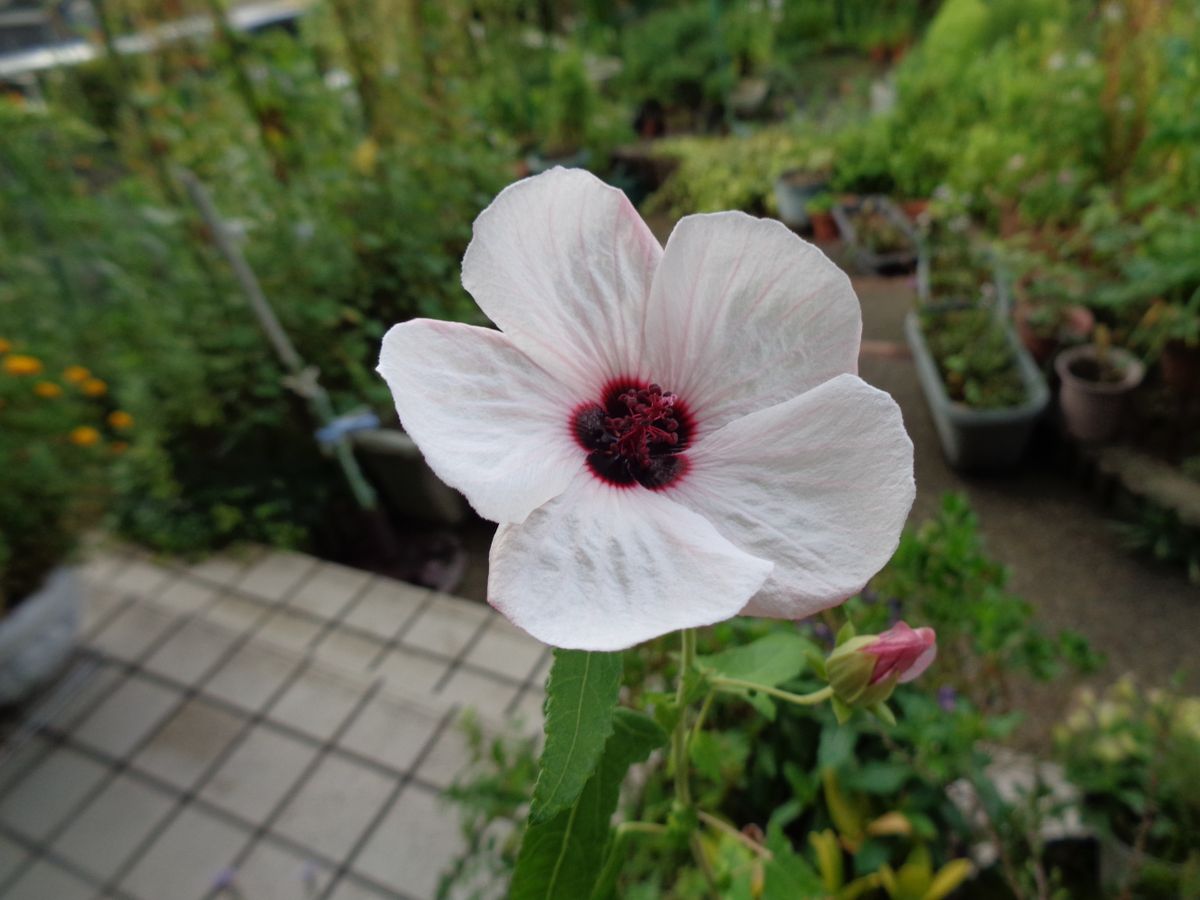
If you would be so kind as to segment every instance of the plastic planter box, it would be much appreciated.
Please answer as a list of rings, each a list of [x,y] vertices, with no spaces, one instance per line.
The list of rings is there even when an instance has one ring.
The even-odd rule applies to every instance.
[[[913,271],[917,263],[919,243],[918,236],[907,216],[887,196],[875,195],[835,204],[831,210],[842,237],[850,248],[856,263],[860,266],[881,275],[901,274]],[[867,200],[877,206],[885,217],[908,238],[910,249],[879,254],[864,246],[853,223],[854,217]]]
[[[925,341],[918,312],[909,312],[905,324],[906,335],[917,369],[917,373],[935,424],[945,457],[954,468],[966,471],[998,471],[1013,467],[1021,460],[1037,422],[1049,403],[1050,393],[1044,377],[1018,339],[1010,325],[1006,330],[1006,336],[1015,354],[1020,375],[1026,389],[1026,401],[1018,406],[996,409],[975,409],[950,399],[934,358]],[[936,314],[938,307],[929,310]]]

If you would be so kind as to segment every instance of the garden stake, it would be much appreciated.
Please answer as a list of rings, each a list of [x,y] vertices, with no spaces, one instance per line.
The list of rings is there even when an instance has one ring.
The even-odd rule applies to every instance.
[[[328,429],[338,421],[328,394],[320,384],[318,370],[312,366],[306,366],[275,315],[252,270],[234,241],[205,187],[193,173],[185,169],[177,169],[176,173],[212,234],[218,249],[232,268],[236,280],[268,340],[288,373],[284,383],[307,402],[313,414],[323,429]],[[334,427],[328,433],[334,436],[330,444],[347,483],[360,509],[373,516],[379,513],[378,499],[375,491],[362,472],[345,433]],[[391,534],[380,520],[380,537],[387,533],[381,549],[391,549]]]

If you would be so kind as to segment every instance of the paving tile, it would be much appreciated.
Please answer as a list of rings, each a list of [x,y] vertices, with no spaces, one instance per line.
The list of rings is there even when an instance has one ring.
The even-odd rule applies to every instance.
[[[65,747],[57,747],[52,750],[0,800],[0,820],[24,836],[40,841],[65,819],[108,773],[108,768],[78,752]]]
[[[280,551],[270,551],[251,564],[236,583],[238,590],[272,601],[280,601],[304,578],[313,570],[317,564],[313,557],[297,553]]]
[[[145,669],[190,686],[212,669],[236,638],[236,633],[201,619],[192,619],[168,639],[145,662]]]
[[[520,681],[529,678],[538,666],[546,650],[545,646],[528,635],[498,617],[489,624],[488,629],[470,651],[466,659],[475,665]]]
[[[179,577],[155,596],[153,602],[160,607],[182,614],[195,614],[200,612],[213,602],[220,589],[199,582],[187,577]]]
[[[36,712],[48,726],[63,731],[69,730],[92,711],[115,686],[128,678],[127,671],[122,667],[95,657],[80,656],[73,661],[57,682],[54,692]]]
[[[178,692],[132,676],[87,716],[75,730],[74,737],[81,742],[117,758],[123,758],[148,734],[155,728],[181,696]]]
[[[237,548],[212,555],[188,566],[186,570],[189,575],[217,586],[224,587],[232,586],[241,578],[250,565],[263,555],[262,548],[252,547],[250,548]]]
[[[54,850],[98,879],[106,881],[154,829],[174,804],[168,796],[125,775],[121,775],[112,781],[74,820],[52,845]]]
[[[298,729],[320,740],[330,737],[347,717],[362,695],[362,686],[324,671],[310,668],[299,675],[280,699],[269,711],[270,718]]]
[[[204,617],[213,623],[239,633],[255,628],[259,622],[268,616],[270,607],[262,602],[256,602],[234,594],[226,594],[204,610]]]
[[[306,652],[323,627],[320,622],[306,615],[302,615],[286,609],[279,609],[267,620],[256,634],[256,638],[296,652]]]
[[[460,704],[463,708],[476,709],[490,719],[498,719],[504,716],[510,703],[516,698],[518,687],[508,682],[499,681],[494,677],[459,668],[436,695],[445,702]]]
[[[439,595],[420,615],[403,637],[404,644],[448,657],[455,657],[464,649],[487,616],[491,614],[490,609],[481,605]]]
[[[259,726],[235,749],[200,791],[200,796],[212,803],[255,823],[263,822],[301,775],[316,753],[316,748],[265,726]]]
[[[133,760],[133,765],[184,790],[191,789],[200,776],[218,757],[240,731],[246,720],[197,697],[187,702],[175,715],[170,718]]]
[[[349,877],[343,876],[328,900],[389,900],[390,895],[377,891],[361,882]]]
[[[372,577],[369,572],[331,563],[321,563],[316,570],[309,575],[291,596],[288,602],[291,607],[304,610],[325,619],[333,619],[363,588]]]
[[[403,791],[364,847],[352,868],[382,883],[403,885],[405,892],[423,900],[434,897],[441,873],[465,847],[457,816],[453,809],[430,793],[411,786]]]
[[[28,854],[23,847],[0,834],[0,885],[10,878],[24,862],[28,858]]]
[[[242,865],[237,868],[234,880],[236,891],[217,895],[224,899],[244,898],[248,900],[295,900],[319,896],[329,883],[331,873],[327,868],[265,838],[254,849]]]
[[[339,742],[342,746],[400,771],[407,771],[438,726],[439,716],[380,694],[374,697],[360,712]]]
[[[410,695],[421,697],[430,695],[449,667],[449,661],[431,659],[406,647],[397,647],[388,654],[376,669],[377,674],[390,686]]]
[[[82,576],[90,585],[107,585],[117,573],[128,562],[129,557],[122,553],[101,550],[97,550],[88,554],[87,560],[81,568]]]
[[[110,587],[120,592],[146,598],[152,597],[170,581],[177,577],[177,573],[168,568],[143,559],[133,559],[116,573],[108,582]]]
[[[530,690],[520,697],[511,715],[511,719],[522,732],[540,737],[543,732],[544,710],[544,695],[539,691]]]
[[[89,645],[104,654],[126,661],[134,661],[142,657],[176,622],[176,617],[147,603],[136,602],[129,605],[115,616],[100,630],[88,639]]]
[[[322,638],[314,650],[315,655],[324,662],[336,667],[364,676],[368,673],[369,667],[383,652],[386,645],[380,640],[341,628],[335,628]]]
[[[74,875],[44,860],[32,866],[5,894],[6,900],[92,900],[96,895],[96,890]]]
[[[179,900],[197,900],[206,895],[250,837],[250,833],[239,827],[189,806],[183,810],[158,837],[121,883],[122,889],[144,900],[160,900],[167,897]]]
[[[322,760],[316,769],[284,809],[274,827],[277,832],[334,859],[341,859],[360,838],[394,787],[395,781],[336,755],[329,755]],[[339,811],[335,817],[329,813],[333,810]]]
[[[204,692],[250,711],[258,711],[278,689],[299,664],[299,658],[266,646],[257,641],[251,641],[241,646],[203,687]]]
[[[126,596],[110,588],[93,584],[89,584],[86,588],[85,600],[83,607],[80,629],[82,634],[87,635],[98,631],[107,624],[107,620],[128,600]]]
[[[428,589],[421,588],[391,579],[380,578],[370,587],[344,617],[344,622],[387,639],[393,638],[399,630],[419,609],[430,593]]]
[[[42,737],[33,734],[27,739],[23,739],[19,745],[14,742],[6,743],[0,751],[0,799],[20,780],[24,779],[27,773],[45,757],[50,753],[53,745]]]
[[[416,772],[417,776],[436,788],[441,789],[451,786],[460,775],[470,766],[472,759],[470,747],[461,726],[456,723],[445,729],[424,759]]]

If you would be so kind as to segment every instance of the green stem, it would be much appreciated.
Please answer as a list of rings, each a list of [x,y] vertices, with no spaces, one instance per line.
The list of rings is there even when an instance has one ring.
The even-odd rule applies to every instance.
[[[701,822],[716,830],[721,831],[740,842],[757,855],[765,859],[770,859],[774,857],[771,851],[731,825],[711,814],[704,811],[698,811],[698,816]]]
[[[658,835],[668,834],[669,830],[665,825],[655,823],[636,821],[618,823],[617,828],[618,833],[642,833]]]
[[[716,689],[730,691],[753,690],[796,705],[809,706],[821,703],[829,699],[833,694],[832,688],[827,686],[808,694],[798,694],[753,682],[719,676],[710,676],[709,681]]]
[[[672,746],[672,756],[675,784],[675,794],[678,805],[683,808],[690,807],[691,803],[687,754],[688,746],[688,736],[686,706],[687,677],[694,665],[696,642],[696,635],[694,629],[686,629],[681,632],[681,652],[676,700],[678,717],[673,733]]]

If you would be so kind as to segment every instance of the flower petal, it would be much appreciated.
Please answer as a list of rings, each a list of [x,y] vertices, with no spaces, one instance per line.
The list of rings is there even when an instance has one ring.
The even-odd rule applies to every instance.
[[[685,476],[663,492],[701,514],[739,547],[775,563],[773,575],[745,609],[746,614],[798,619],[834,605],[859,590],[885,563],[894,551],[914,497],[913,450],[895,401],[853,375],[842,375],[791,400],[738,419],[700,441],[688,454],[690,467]]]
[[[621,190],[606,185],[585,170],[557,168],[508,186],[474,222],[474,234],[463,260],[462,283],[493,322],[519,347],[548,371],[571,380],[574,385],[595,392],[611,377],[640,377],[641,327],[645,306],[662,248]]]
[[[565,493],[531,514],[524,523],[499,528],[490,555],[489,602],[516,624],[540,640],[558,647],[603,651],[618,650],[678,629],[711,624],[735,616],[771,573],[771,563],[747,554],[722,537],[708,521],[657,493],[639,488],[613,488],[586,474],[579,476]]]
[[[709,432],[744,414],[782,402],[843,373],[856,373],[861,331],[861,309],[848,278],[818,248],[800,239],[776,220],[757,219],[737,211],[684,217],[669,238],[654,281],[646,317],[645,339],[652,380],[682,397],[695,415],[701,433]]]
[[[922,675],[932,664],[935,660],[937,655],[937,648],[936,643],[931,643],[921,654],[915,661],[898,679],[898,683],[909,683]]]
[[[521,522],[534,509],[561,493],[584,464],[585,455],[570,434],[570,414],[576,400],[498,331],[455,323],[418,319],[394,326],[385,336],[378,370],[389,384],[402,425],[417,444],[434,472],[446,483],[462,492],[481,517],[498,522]]]

